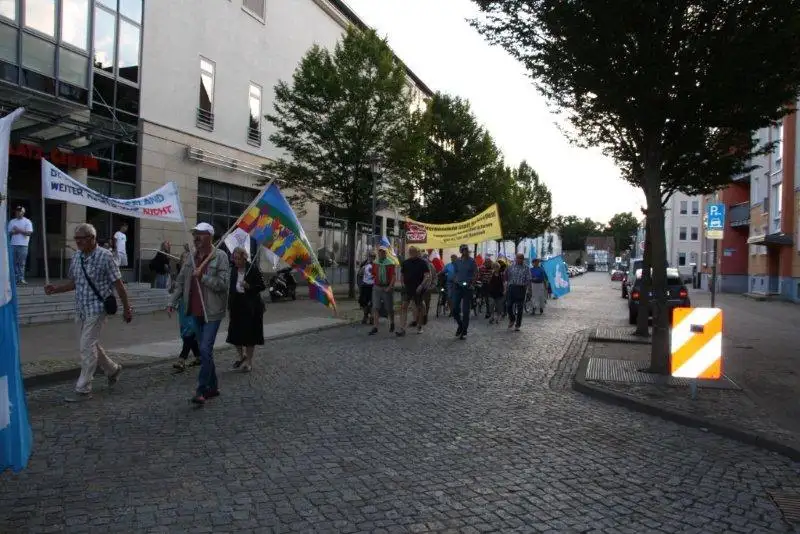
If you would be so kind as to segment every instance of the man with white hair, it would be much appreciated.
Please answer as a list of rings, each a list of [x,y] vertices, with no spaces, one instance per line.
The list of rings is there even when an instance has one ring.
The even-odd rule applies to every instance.
[[[61,285],[45,285],[45,294],[50,295],[76,290],[76,309],[80,332],[81,372],[72,395],[65,397],[66,402],[80,402],[91,398],[92,383],[98,363],[107,377],[109,386],[115,385],[122,370],[122,366],[110,359],[98,341],[108,315],[116,313],[116,300],[112,294],[115,289],[123,304],[123,317],[126,322],[132,321],[132,310],[125,285],[122,280],[119,269],[108,250],[97,246],[97,233],[93,225],[83,222],[74,230],[74,238],[78,251],[72,258],[68,274],[69,281]]]
[[[26,285],[25,274],[30,237],[33,232],[33,225],[31,221],[25,217],[25,208],[21,206],[17,206],[15,210],[15,218],[9,221],[7,230],[10,237],[10,243],[12,247],[16,281],[17,285]]]

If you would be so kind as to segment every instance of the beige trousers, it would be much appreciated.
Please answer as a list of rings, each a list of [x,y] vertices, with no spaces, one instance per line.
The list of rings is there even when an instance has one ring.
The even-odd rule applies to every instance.
[[[79,332],[79,345],[81,357],[81,372],[75,387],[75,391],[81,393],[90,393],[92,388],[92,381],[98,364],[108,377],[118,370],[119,366],[109,358],[99,343],[99,338],[106,321],[106,314],[101,314],[78,322]]]

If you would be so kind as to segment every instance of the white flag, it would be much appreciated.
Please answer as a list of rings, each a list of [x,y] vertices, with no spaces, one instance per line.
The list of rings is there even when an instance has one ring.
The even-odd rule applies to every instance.
[[[251,236],[246,232],[240,228],[238,228],[230,233],[224,242],[230,254],[232,254],[235,248],[242,248],[246,250],[248,259],[251,257],[251,251],[250,246],[251,240]]]

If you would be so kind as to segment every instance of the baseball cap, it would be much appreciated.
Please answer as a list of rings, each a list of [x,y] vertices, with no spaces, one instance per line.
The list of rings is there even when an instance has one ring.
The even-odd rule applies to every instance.
[[[192,230],[193,233],[209,233],[213,238],[214,234],[214,230],[213,226],[205,222],[201,222],[196,225]]]

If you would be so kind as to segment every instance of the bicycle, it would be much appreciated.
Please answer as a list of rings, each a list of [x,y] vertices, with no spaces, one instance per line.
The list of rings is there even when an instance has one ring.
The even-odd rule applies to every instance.
[[[450,304],[448,295],[446,287],[443,286],[438,288],[438,295],[436,309],[436,317],[440,317],[440,312],[442,316],[448,316],[450,312]]]
[[[471,302],[471,308],[474,315],[476,317],[483,312],[484,304],[484,299],[481,293],[482,284],[480,282],[476,282],[473,287],[472,297]]]

